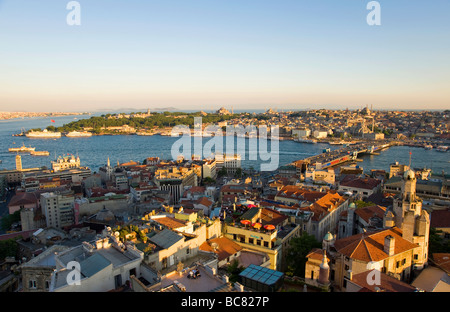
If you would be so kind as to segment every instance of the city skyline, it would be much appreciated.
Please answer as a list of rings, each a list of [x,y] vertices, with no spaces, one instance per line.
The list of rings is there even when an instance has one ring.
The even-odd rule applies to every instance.
[[[449,36],[450,22],[447,17],[450,7],[448,1],[435,1],[431,7],[424,2],[398,1],[394,3],[381,1],[381,26],[369,26],[366,21],[368,1],[341,2],[325,1],[241,2],[175,1],[165,2],[81,1],[81,26],[69,26],[66,22],[68,1],[0,1],[0,86],[0,111],[89,111],[116,110],[126,107],[149,109],[172,106],[178,110],[215,110],[221,107],[248,110],[271,108],[280,110],[325,109],[356,109],[373,105],[374,109],[418,110],[423,109],[443,110],[449,107],[450,64],[447,60],[450,50]]]

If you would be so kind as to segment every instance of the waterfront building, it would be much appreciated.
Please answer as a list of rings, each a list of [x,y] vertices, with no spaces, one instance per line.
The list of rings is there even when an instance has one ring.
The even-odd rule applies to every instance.
[[[292,132],[292,136],[298,138],[306,138],[310,136],[311,135],[311,131],[312,130],[304,128],[306,129],[293,129]]]
[[[317,139],[319,139],[326,138],[328,135],[328,131],[326,130],[314,130],[312,134],[313,137]]]
[[[310,182],[318,184],[329,184],[334,185],[336,176],[335,171],[331,168],[327,170],[316,170],[316,169],[312,167],[305,172],[304,177],[304,178],[306,182]]]
[[[51,161],[52,169],[55,172],[61,171],[69,169],[78,168],[80,167],[80,159],[78,156],[76,157],[73,155],[69,156],[69,155],[66,156],[59,156],[57,160],[55,161]]]
[[[20,155],[16,155],[15,162],[16,160],[16,170],[18,171],[22,171],[22,162],[21,157]]]
[[[238,168],[241,168],[241,155],[237,154],[216,154],[215,157],[216,167],[219,172],[222,168],[226,169],[228,174],[234,174]]]
[[[401,164],[398,163],[400,162],[395,162],[391,164],[390,163],[389,172],[389,179],[395,176],[402,176],[406,170],[407,171],[409,168],[409,166]]]

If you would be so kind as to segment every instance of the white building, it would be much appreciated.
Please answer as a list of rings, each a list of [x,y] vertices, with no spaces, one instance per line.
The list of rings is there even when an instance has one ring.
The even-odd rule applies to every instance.
[[[111,235],[110,237],[102,238],[90,243],[84,242],[79,246],[70,249],[57,255],[55,259],[56,265],[56,270],[52,276],[50,287],[50,292],[105,292],[122,287],[133,276],[139,277],[141,273],[141,265],[144,255],[143,253],[130,244],[125,247],[117,238]]]
[[[309,129],[293,129],[292,132],[292,136],[299,138],[309,137],[311,134],[311,130]]]
[[[328,131],[326,130],[315,130],[313,133],[313,137],[317,139],[326,138],[328,135]]]
[[[233,155],[227,154],[216,154],[215,157],[216,164],[217,170],[219,170],[223,168],[226,168],[228,173],[235,173],[238,168],[241,168],[241,155],[237,154],[231,154]]]

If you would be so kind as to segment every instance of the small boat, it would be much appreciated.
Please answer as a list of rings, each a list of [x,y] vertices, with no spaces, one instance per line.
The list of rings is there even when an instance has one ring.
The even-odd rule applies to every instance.
[[[35,156],[49,156],[49,152],[47,151],[32,151],[31,150],[30,155]]]
[[[23,143],[23,146],[16,148],[9,148],[9,152],[30,152],[35,150],[35,148],[33,147],[26,147]]]
[[[425,144],[424,147],[426,150],[430,150],[434,148],[433,147],[431,144]]]
[[[450,147],[448,146],[438,146],[436,149],[437,151],[442,152],[446,152],[448,151]]]

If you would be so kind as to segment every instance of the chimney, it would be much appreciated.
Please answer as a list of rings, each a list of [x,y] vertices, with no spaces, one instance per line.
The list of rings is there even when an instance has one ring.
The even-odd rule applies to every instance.
[[[384,244],[384,252],[390,256],[394,255],[395,251],[395,239],[393,236],[389,235],[385,237]]]

